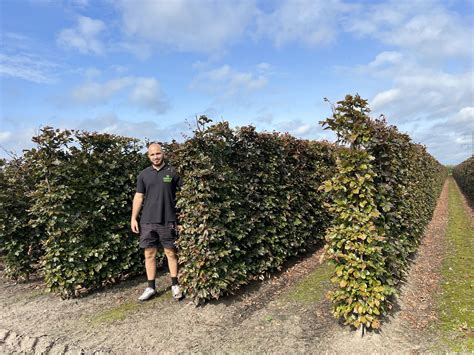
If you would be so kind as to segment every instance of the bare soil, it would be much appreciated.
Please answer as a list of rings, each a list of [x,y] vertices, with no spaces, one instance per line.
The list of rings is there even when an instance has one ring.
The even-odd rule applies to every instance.
[[[250,284],[234,295],[196,307],[190,300],[172,301],[169,289],[169,276],[162,272],[157,279],[160,295],[152,300],[141,304],[136,301],[145,285],[142,279],[134,279],[79,299],[61,300],[55,295],[45,293],[40,279],[17,284],[0,277],[0,353],[94,354],[180,353],[370,353],[420,352],[429,351],[436,340],[436,335],[429,327],[436,319],[434,297],[439,287],[439,272],[443,255],[443,245],[448,213],[447,185],[445,185],[433,217],[408,275],[390,317],[384,320],[382,330],[378,333],[371,332],[364,335],[342,326],[333,318],[329,301],[323,297],[318,302],[299,302],[286,297],[300,280],[320,266],[321,250],[287,263],[282,272],[267,280]]]

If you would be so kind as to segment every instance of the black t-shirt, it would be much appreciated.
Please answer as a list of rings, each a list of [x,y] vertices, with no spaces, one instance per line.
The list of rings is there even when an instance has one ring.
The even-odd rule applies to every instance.
[[[137,179],[137,185],[136,192],[145,194],[145,198],[140,223],[159,223],[163,224],[176,221],[176,212],[175,208],[176,200],[175,196],[177,188],[181,188],[182,180],[177,174],[174,168],[165,163],[165,166],[158,171],[151,166],[141,171]]]

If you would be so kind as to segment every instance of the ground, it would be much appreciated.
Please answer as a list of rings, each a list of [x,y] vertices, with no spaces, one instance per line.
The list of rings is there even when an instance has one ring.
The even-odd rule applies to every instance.
[[[135,279],[79,299],[61,300],[56,296],[44,292],[41,279],[17,284],[0,277],[0,353],[45,353],[58,354],[131,353],[182,352],[217,353],[340,353],[393,352],[416,353],[443,349],[438,342],[436,299],[441,287],[441,270],[446,247],[445,237],[448,220],[448,184],[455,184],[451,177],[444,187],[431,222],[427,228],[422,243],[390,316],[384,322],[380,332],[362,334],[344,327],[333,318],[329,302],[324,295],[331,286],[328,280],[332,267],[320,261],[321,250],[317,250],[297,260],[291,260],[279,274],[268,280],[252,283],[234,295],[197,307],[186,299],[179,302],[171,301],[169,277],[163,273],[158,276],[159,295],[151,301],[142,304],[135,301],[145,287],[142,279]],[[471,216],[473,211],[464,203]]]

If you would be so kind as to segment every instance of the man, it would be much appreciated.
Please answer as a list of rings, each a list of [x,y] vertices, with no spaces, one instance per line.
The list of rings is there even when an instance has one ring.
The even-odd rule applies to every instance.
[[[175,244],[177,234],[176,227],[175,194],[177,188],[181,187],[182,182],[175,170],[164,161],[164,155],[161,145],[157,143],[151,143],[148,148],[148,156],[152,165],[139,173],[137,180],[137,185],[132,207],[131,228],[134,233],[140,233],[140,247],[144,249],[145,261],[145,267],[148,281],[148,285],[143,293],[138,299],[144,301],[151,299],[156,293],[155,279],[156,273],[156,260],[157,248],[161,245],[164,249],[168,262],[172,285],[172,297],[177,300],[183,298],[177,279],[178,265]],[[138,217],[144,200],[144,204],[139,226]]]

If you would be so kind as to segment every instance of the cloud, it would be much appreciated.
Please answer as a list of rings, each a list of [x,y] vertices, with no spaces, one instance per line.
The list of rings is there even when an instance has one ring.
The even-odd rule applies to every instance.
[[[474,107],[464,107],[459,111],[457,115],[453,117],[453,121],[457,123],[469,123],[474,124]]]
[[[393,103],[399,98],[401,93],[399,89],[391,89],[378,93],[371,102],[372,109],[375,110],[379,109],[384,108]]]
[[[392,80],[392,87],[377,93],[370,102],[372,109],[377,112],[381,112],[392,115],[399,122],[426,118],[435,119],[448,117],[463,108],[472,105],[472,99],[474,95],[474,71],[468,71],[457,73],[449,73],[442,70],[425,67],[417,63],[404,63],[384,70],[380,72],[372,71],[372,75]]]
[[[216,0],[207,0],[204,4],[198,1],[190,0],[178,0],[172,1],[166,0],[142,1],[138,7],[136,1],[122,0],[116,5],[122,14],[124,28],[124,32],[129,36],[167,46],[182,51],[194,51],[208,53],[219,50],[240,38],[256,11],[255,0],[233,2],[228,2]]]
[[[28,149],[32,148],[35,144],[30,140],[36,133],[35,129],[31,127],[27,127],[20,123],[20,124],[15,123],[14,125],[7,130],[0,131],[0,158],[10,158],[13,156],[21,156],[23,149]]]
[[[433,0],[401,1],[392,0],[384,3],[374,2],[360,8],[359,12],[345,21],[345,30],[361,37],[372,37],[386,44],[414,51],[421,56],[435,58],[445,57],[472,56],[472,39],[473,33],[472,20],[454,12],[449,11],[442,2]]]
[[[228,64],[223,66],[210,70],[199,73],[192,81],[190,85],[190,89],[200,90],[212,93],[218,94],[225,97],[233,96],[239,94],[244,94],[261,89],[267,85],[268,79],[266,75],[261,73],[241,72],[231,68]]]
[[[25,53],[21,53],[13,55],[9,55],[0,53],[0,75],[9,77],[20,78],[29,81],[42,84],[50,84],[55,82],[55,77],[52,70],[58,67],[55,63],[50,62],[33,55]]]
[[[353,10],[355,6],[338,0],[327,1],[309,0],[301,0],[297,1],[289,0],[284,0],[272,13],[267,13],[261,12],[257,20],[257,29],[256,33],[258,37],[268,37],[274,42],[275,46],[280,47],[291,42],[302,43],[310,47],[330,44],[336,40],[339,30],[339,24],[342,20],[343,16]]]
[[[7,141],[12,137],[12,133],[9,131],[0,131],[0,143],[6,142]]]
[[[180,122],[170,125],[154,121],[141,121],[135,122],[119,118],[114,112],[109,112],[98,116],[94,118],[80,120],[75,128],[90,131],[96,131],[100,133],[106,133],[119,135],[136,138],[143,140],[146,138],[159,141],[169,142],[173,139],[180,140],[183,133],[187,132],[188,128],[185,122]]]
[[[368,67],[375,69],[379,69],[389,65],[399,64],[403,59],[403,55],[401,53],[394,51],[386,51],[378,54],[374,60],[368,64]]]
[[[97,103],[104,103],[108,100],[114,95],[125,88],[129,86],[134,82],[134,78],[130,77],[122,77],[124,78],[113,79],[103,83],[93,82],[87,82],[84,84],[73,89],[71,95],[74,101],[80,103],[88,103],[92,104]]]
[[[68,28],[61,31],[58,36],[57,39],[58,44],[64,47],[75,49],[84,54],[92,53],[95,54],[102,54],[104,51],[104,47],[101,41],[97,37],[106,27],[102,21],[83,16],[79,16],[77,19],[77,26],[73,28]]]
[[[295,119],[293,120],[276,122],[275,126],[279,132],[287,132],[296,137],[301,138],[306,138],[304,139],[319,137],[323,136],[323,131],[321,127],[318,123],[309,123],[304,121],[300,119]]]
[[[458,164],[471,156],[474,152],[473,142],[474,132],[474,116],[471,110],[463,110],[462,110],[448,119],[437,122],[433,124],[428,123],[420,126],[419,128],[411,132],[410,135],[415,142],[421,142],[427,146],[428,151],[438,159],[442,164]],[[466,111],[469,116],[466,116]],[[467,120],[462,119],[467,118]]]
[[[153,78],[137,78],[134,86],[130,94],[130,98],[131,102],[136,104],[146,109],[152,110],[159,114],[165,112],[169,109],[169,105],[167,101],[161,91],[159,84],[157,80]]]
[[[121,93],[128,93],[127,99],[129,103],[143,109],[150,110],[160,114],[165,113],[170,107],[168,100],[161,90],[159,83],[155,78],[127,76],[109,80],[103,83],[90,81],[83,84],[73,89],[70,95],[73,102],[80,104],[85,104],[94,105],[105,104],[112,100],[115,96]]]

